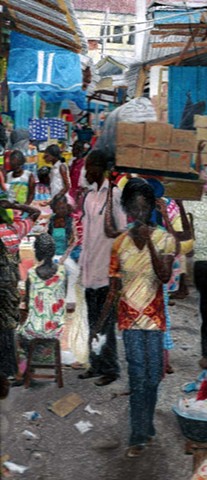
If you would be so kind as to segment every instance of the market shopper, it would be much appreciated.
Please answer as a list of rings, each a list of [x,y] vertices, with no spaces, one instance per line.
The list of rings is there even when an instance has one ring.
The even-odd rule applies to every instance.
[[[57,195],[59,196],[52,198],[50,206],[53,213],[50,219],[48,227],[48,233],[53,237],[55,244],[55,255],[59,257],[64,255],[70,243],[72,243],[74,239],[73,224],[73,220],[71,214],[71,208],[67,202],[66,196],[62,195]]]
[[[22,364],[24,358],[24,368],[26,368],[26,362],[28,353],[29,341],[35,338],[49,338],[47,339],[59,338],[63,332],[65,317],[65,269],[63,265],[58,265],[54,263],[53,259],[55,251],[55,242],[49,234],[44,233],[37,236],[34,245],[35,255],[40,264],[34,267],[29,270],[26,285],[26,295],[25,300],[27,317],[25,322],[18,327],[18,338],[19,358]],[[18,372],[14,386],[20,386],[23,382],[22,377],[24,370],[22,367]]]
[[[200,300],[199,307],[201,319],[201,349],[202,357],[199,362],[200,367],[203,369],[207,369],[207,260],[196,260],[194,264],[194,279],[195,285],[198,291],[200,296]]]
[[[48,231],[55,241],[55,260],[64,264],[67,273],[66,292],[65,300],[67,313],[72,314],[71,321],[72,325],[67,324],[65,333],[62,340],[62,355],[63,363],[70,363],[73,368],[79,368],[81,363],[86,363],[88,358],[88,350],[87,346],[88,338],[87,311],[84,295],[84,290],[78,280],[80,269],[78,262],[81,249],[82,239],[82,227],[81,220],[82,212],[77,201],[76,207],[72,213],[65,196],[54,198],[51,204],[53,214],[50,220]],[[67,334],[67,340],[64,339]]]
[[[40,213],[38,210],[27,205],[21,205],[4,200],[0,201],[0,359],[1,371],[8,377],[14,377],[17,370],[17,366],[14,339],[14,332],[19,320],[19,294],[17,289],[19,278],[19,273],[18,269],[19,259],[18,253],[21,240],[31,229]],[[28,214],[27,219],[21,219],[20,217],[12,222],[11,218],[7,209],[17,210]]]
[[[85,161],[83,157],[84,151],[84,144],[80,141],[78,140],[74,142],[72,149],[73,159],[69,167],[71,183],[70,194],[74,199],[75,201],[80,188],[79,182],[81,171],[84,166]]]
[[[163,197],[156,200],[156,206],[158,214],[157,222],[161,225],[168,230],[167,231],[173,235],[177,242],[177,252],[172,267],[172,274],[167,286],[163,284],[166,322],[166,330],[164,339],[165,357],[165,369],[166,373],[173,373],[173,369],[169,362],[169,351],[173,346],[173,341],[171,335],[171,324],[169,308],[169,299],[173,293],[178,291],[180,283],[180,279],[182,272],[183,258],[192,251],[194,242],[194,235],[191,224],[185,211],[183,204],[181,200],[176,201],[170,198]]]
[[[53,198],[51,205],[53,214],[50,220],[48,228],[48,233],[53,237],[55,244],[55,257],[58,262],[64,258],[65,267],[68,274],[67,282],[66,303],[67,311],[71,313],[76,309],[76,300],[75,287],[79,273],[78,261],[80,252],[80,244],[78,238],[78,234],[75,220],[72,213],[71,208],[68,204],[65,196]]]
[[[35,190],[35,178],[33,174],[28,170],[24,170],[23,167],[26,161],[25,157],[20,150],[14,150],[10,155],[10,159],[11,171],[7,175],[7,182],[9,185],[9,194],[10,198],[21,204],[31,204],[34,198]]]
[[[86,159],[86,179],[90,186],[83,205],[83,242],[80,260],[80,267],[82,271],[82,282],[85,289],[90,333],[92,332],[101,313],[106,298],[109,291],[109,282],[108,271],[110,259],[110,255],[113,239],[106,236],[105,229],[105,213],[109,183],[106,177],[107,163],[105,156],[98,150],[93,150]],[[108,384],[117,379],[119,375],[119,368],[117,360],[115,329],[116,314],[114,308],[112,308],[108,317],[104,330],[106,337],[106,342],[102,348],[99,355],[92,351],[90,338],[90,368],[78,376],[83,379],[99,376],[101,377],[94,382],[98,386],[103,386]],[[126,223],[126,217],[120,205],[120,198],[121,194],[120,190],[116,187],[113,197],[113,205],[116,228],[123,230]]]
[[[118,317],[119,327],[123,332],[123,336],[128,366],[130,389],[130,407],[131,431],[127,456],[132,457],[139,455],[145,447],[150,438],[155,436],[155,430],[153,421],[157,397],[158,386],[163,376],[163,335],[166,327],[165,320],[163,294],[163,283],[167,283],[171,275],[173,261],[176,248],[176,243],[174,237],[159,227],[151,227],[150,218],[155,205],[155,197],[152,189],[144,179],[135,178],[128,181],[122,193],[122,205],[131,223],[130,229],[118,236],[113,244],[109,270],[110,282],[109,291],[99,319],[93,329],[93,336],[99,332],[103,332],[108,318],[108,314],[114,303],[121,283],[121,287],[118,308]]]
[[[67,166],[62,162],[62,158],[60,149],[57,144],[52,144],[47,147],[44,154],[44,158],[47,163],[52,164],[52,167],[50,173],[50,186],[51,196],[52,200],[55,197],[68,194],[70,186],[70,179]]]

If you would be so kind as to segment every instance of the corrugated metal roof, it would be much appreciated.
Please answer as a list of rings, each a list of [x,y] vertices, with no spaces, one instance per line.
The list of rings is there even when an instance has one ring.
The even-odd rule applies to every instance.
[[[33,37],[68,49],[74,52],[79,53],[79,52],[86,53],[87,49],[87,44],[79,25],[76,17],[72,2],[68,0],[20,0],[0,0],[0,5],[4,5],[3,14],[0,13],[0,18],[8,18],[10,21],[10,29],[26,34]]]
[[[168,35],[164,37],[159,35],[152,35],[147,32],[145,39],[144,45],[143,58],[143,63],[158,59],[168,57],[168,56],[178,54],[182,52],[191,36],[172,35]],[[180,42],[184,45],[180,46],[174,46],[172,44]],[[156,43],[158,46],[160,42],[161,47],[157,46],[155,49],[152,45]],[[165,43],[169,44],[171,42],[172,46],[164,46]],[[197,36],[194,41],[199,40]],[[194,45],[193,42],[191,48]]]
[[[207,44],[206,39],[203,47],[197,45],[196,42],[199,41],[199,45],[202,44],[202,36],[200,37],[196,36],[192,42],[190,43],[188,49],[186,46],[191,38],[190,31],[186,30],[186,35],[178,35],[172,34],[174,27],[172,26],[162,35],[159,34],[159,28],[153,28],[155,34],[146,31],[145,36],[143,56],[143,60],[142,65],[140,62],[136,62],[130,66],[129,70],[126,75],[128,86],[128,93],[131,98],[135,95],[137,83],[140,72],[140,67],[154,65],[158,64],[162,65],[169,64],[173,65],[180,58],[179,65],[197,65],[207,66]],[[207,25],[203,23],[202,25],[205,31]],[[158,44],[156,48],[152,47],[154,43]],[[180,43],[180,46],[174,46],[175,43]],[[182,25],[178,32],[182,31]]]

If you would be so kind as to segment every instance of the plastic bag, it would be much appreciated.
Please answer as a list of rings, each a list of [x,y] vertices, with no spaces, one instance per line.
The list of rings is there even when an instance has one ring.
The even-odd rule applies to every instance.
[[[151,101],[147,98],[143,97],[139,97],[134,99],[119,107],[109,114],[105,122],[102,134],[97,141],[95,145],[95,149],[99,149],[107,156],[109,160],[115,156],[116,144],[116,126],[118,122],[137,123],[153,121],[157,121],[156,113]]]
[[[72,352],[74,356],[77,361],[84,364],[88,362],[89,351],[88,346],[89,330],[88,325],[87,306],[85,300],[85,296],[83,287],[78,283],[76,285],[76,307],[75,311],[72,316],[72,323],[69,329],[68,340],[68,349]]]

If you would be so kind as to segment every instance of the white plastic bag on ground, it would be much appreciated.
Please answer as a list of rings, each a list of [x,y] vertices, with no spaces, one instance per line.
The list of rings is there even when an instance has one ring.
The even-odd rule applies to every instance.
[[[76,305],[75,312],[71,316],[72,323],[69,328],[68,339],[68,349],[72,352],[77,362],[84,364],[88,362],[89,354],[88,342],[89,336],[88,318],[87,311],[87,307],[85,299],[85,292],[83,287],[78,283],[76,285]]]

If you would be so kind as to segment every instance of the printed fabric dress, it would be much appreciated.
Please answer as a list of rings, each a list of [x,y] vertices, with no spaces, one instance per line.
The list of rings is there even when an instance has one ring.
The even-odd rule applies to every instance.
[[[29,270],[30,289],[29,312],[27,320],[19,329],[18,333],[27,339],[38,338],[59,338],[63,331],[65,311],[65,270],[63,265],[60,265],[55,275],[46,280],[41,279],[36,272],[36,267]]]
[[[122,289],[118,307],[118,318],[120,330],[130,329],[157,330],[165,331],[166,325],[162,284],[154,271],[150,253],[146,244],[142,250],[138,250],[133,240],[126,231],[116,239],[112,248],[109,276],[122,278]],[[158,227],[153,230],[151,238],[157,251],[164,254],[174,254],[175,250],[175,242],[174,237],[166,232],[162,228]]]

